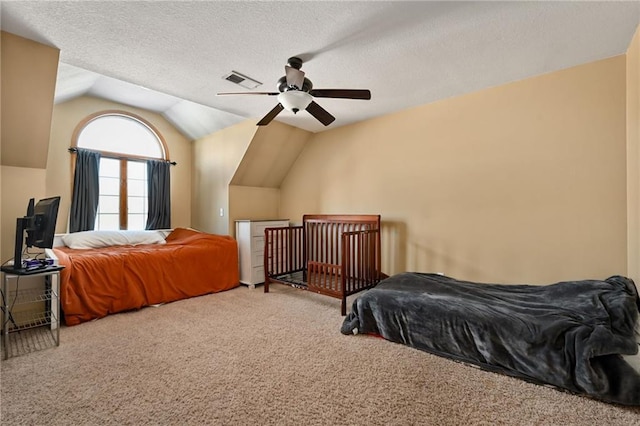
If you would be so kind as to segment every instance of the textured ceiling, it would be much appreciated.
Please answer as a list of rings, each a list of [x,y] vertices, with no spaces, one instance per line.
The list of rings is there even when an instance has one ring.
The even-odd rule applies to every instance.
[[[219,92],[249,91],[223,79],[232,69],[264,83],[254,91],[275,91],[288,57],[298,55],[305,61],[302,69],[317,88],[364,88],[372,90],[371,101],[323,99],[315,100],[338,119],[327,128],[332,128],[469,92],[625,53],[640,20],[640,2],[408,2],[386,1],[358,2],[169,2],[102,1],[90,2],[2,1],[1,6],[1,29],[60,49],[61,63],[56,97],[58,101],[86,93],[160,112],[192,139],[249,118],[260,120],[278,101],[271,96],[215,96]],[[284,110],[276,120],[313,132],[326,129],[306,112],[294,114]]]

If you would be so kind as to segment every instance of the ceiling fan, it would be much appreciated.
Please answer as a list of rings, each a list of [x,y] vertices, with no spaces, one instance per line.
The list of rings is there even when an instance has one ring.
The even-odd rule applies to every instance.
[[[305,77],[305,73],[300,69],[304,61],[297,57],[290,57],[285,68],[286,75],[280,78],[277,83],[278,92],[250,92],[228,93],[218,93],[218,95],[258,95],[277,96],[278,104],[257,123],[258,127],[269,124],[282,110],[287,109],[295,114],[301,110],[306,110],[326,127],[336,119],[332,115],[314,101],[313,98],[334,98],[368,100],[372,98],[369,90],[361,89],[314,89],[311,81]]]

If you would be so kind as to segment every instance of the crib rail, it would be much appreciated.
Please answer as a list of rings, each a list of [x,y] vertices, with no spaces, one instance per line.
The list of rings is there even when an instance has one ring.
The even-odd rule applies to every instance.
[[[381,270],[380,215],[304,215],[303,225],[283,228],[266,228],[265,233],[265,246],[264,259],[265,281],[264,291],[269,292],[269,282],[279,282],[303,288],[333,297],[342,299],[342,315],[346,315],[346,298],[350,295],[375,286],[382,276]]]
[[[337,264],[319,262],[310,260],[307,265],[307,274],[308,290],[342,299],[341,309],[342,315],[346,315],[346,300],[347,296],[372,287],[376,285],[380,279],[380,239],[379,229],[367,229],[359,231],[344,232],[340,235],[341,243],[340,248],[341,262]]]
[[[380,266],[381,262],[380,239],[380,229],[370,229],[366,230],[353,232],[345,232],[342,236],[342,248],[343,286],[345,297],[368,288],[375,286],[381,277]]]
[[[313,261],[309,261],[307,267],[308,268],[307,277],[308,289],[320,293],[339,298],[341,298],[343,285],[342,280],[342,265],[322,263]]]
[[[268,288],[270,279],[287,274],[293,274],[304,270],[305,264],[304,260],[303,239],[303,226],[289,226],[291,227],[265,228],[264,273],[265,271],[265,292],[268,292]]]

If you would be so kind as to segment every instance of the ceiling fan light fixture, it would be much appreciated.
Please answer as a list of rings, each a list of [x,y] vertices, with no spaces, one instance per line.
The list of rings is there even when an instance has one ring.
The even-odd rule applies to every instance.
[[[297,90],[290,90],[279,94],[277,97],[279,102],[285,109],[294,113],[294,114],[301,110],[305,110],[312,101],[313,97],[309,93]]]

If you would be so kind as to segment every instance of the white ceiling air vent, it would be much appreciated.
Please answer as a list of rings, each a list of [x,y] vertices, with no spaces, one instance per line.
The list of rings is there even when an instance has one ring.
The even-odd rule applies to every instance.
[[[248,89],[254,89],[262,84],[262,83],[235,71],[232,72],[224,76],[223,78],[229,81]]]

